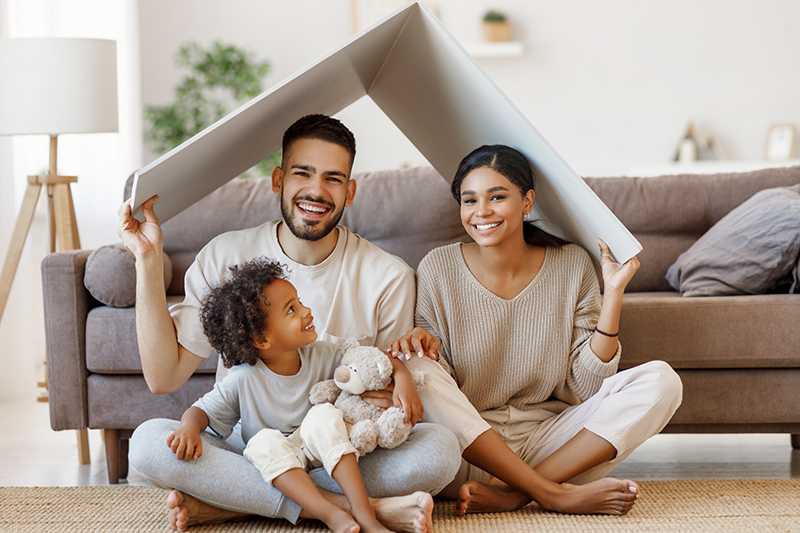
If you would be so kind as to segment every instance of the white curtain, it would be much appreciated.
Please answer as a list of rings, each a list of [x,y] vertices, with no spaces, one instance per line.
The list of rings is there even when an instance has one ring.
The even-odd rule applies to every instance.
[[[117,46],[119,133],[60,135],[58,143],[58,174],[79,176],[72,188],[82,248],[89,249],[116,242],[117,210],[122,201],[124,183],[128,175],[142,166],[142,122],[139,57],[138,0],[0,0],[0,38],[57,37],[98,38],[116,40]],[[39,391],[35,384],[44,378],[44,362],[45,347],[40,270],[39,266],[47,250],[46,195],[42,193],[0,326],[0,368],[0,401],[18,400],[30,402]],[[0,137],[0,262],[5,260],[11,234],[27,183],[27,175],[46,173],[49,162],[49,141],[47,136]]]

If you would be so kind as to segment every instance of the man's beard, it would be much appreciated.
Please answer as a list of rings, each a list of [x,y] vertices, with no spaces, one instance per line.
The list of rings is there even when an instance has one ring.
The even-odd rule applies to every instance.
[[[287,203],[282,190],[280,200],[282,217],[292,233],[299,239],[309,241],[318,241],[325,237],[337,226],[343,215],[344,207],[337,214],[335,211],[335,206],[326,201],[324,201],[307,196],[298,196]],[[327,224],[324,220],[314,221],[310,221],[304,220],[298,225],[293,218],[294,211],[293,207],[295,202],[303,200],[321,204],[331,208],[333,214],[332,218],[327,219]]]

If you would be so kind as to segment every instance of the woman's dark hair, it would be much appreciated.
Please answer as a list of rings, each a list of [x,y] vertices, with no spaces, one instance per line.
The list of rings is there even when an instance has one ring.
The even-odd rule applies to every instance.
[[[483,145],[470,153],[461,161],[451,184],[451,192],[456,200],[461,204],[461,184],[469,173],[479,168],[485,167],[495,171],[507,178],[510,182],[518,187],[523,198],[528,190],[534,190],[534,174],[526,157],[518,151],[505,145]],[[524,241],[530,245],[548,247],[560,247],[570,243],[541,229],[532,222],[527,222],[523,224]]]
[[[259,351],[253,343],[262,341],[267,321],[267,307],[269,303],[264,296],[263,290],[276,279],[286,279],[286,274],[283,266],[264,257],[260,257],[240,265],[230,267],[231,277],[219,286],[211,290],[200,312],[200,317],[204,332],[213,348],[218,352],[226,368],[245,363],[256,365]]]
[[[283,159],[287,156],[294,142],[301,139],[312,139],[321,140],[341,146],[351,155],[350,163],[352,167],[356,152],[355,138],[352,132],[337,119],[321,114],[314,114],[301,117],[286,130],[282,139]]]

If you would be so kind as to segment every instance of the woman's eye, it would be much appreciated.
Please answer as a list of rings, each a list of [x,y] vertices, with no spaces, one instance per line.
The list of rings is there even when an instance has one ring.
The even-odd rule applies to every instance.
[[[494,195],[493,197],[492,195],[492,200],[501,200],[505,199],[505,196],[501,195]]]

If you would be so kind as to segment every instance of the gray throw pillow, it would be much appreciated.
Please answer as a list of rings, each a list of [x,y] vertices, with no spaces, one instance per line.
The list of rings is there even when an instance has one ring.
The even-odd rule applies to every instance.
[[[762,190],[733,210],[720,220],[677,259],[667,272],[666,278],[670,285],[684,296],[704,296],[762,294],[767,292],[793,273],[797,266],[800,253],[800,185]]]
[[[135,259],[134,254],[121,244],[102,246],[93,251],[88,257],[84,276],[84,284],[86,288],[95,299],[106,305],[114,307],[130,307],[135,304],[136,294],[136,282]],[[165,252],[163,255],[165,288],[169,286],[172,278],[172,262]]]

